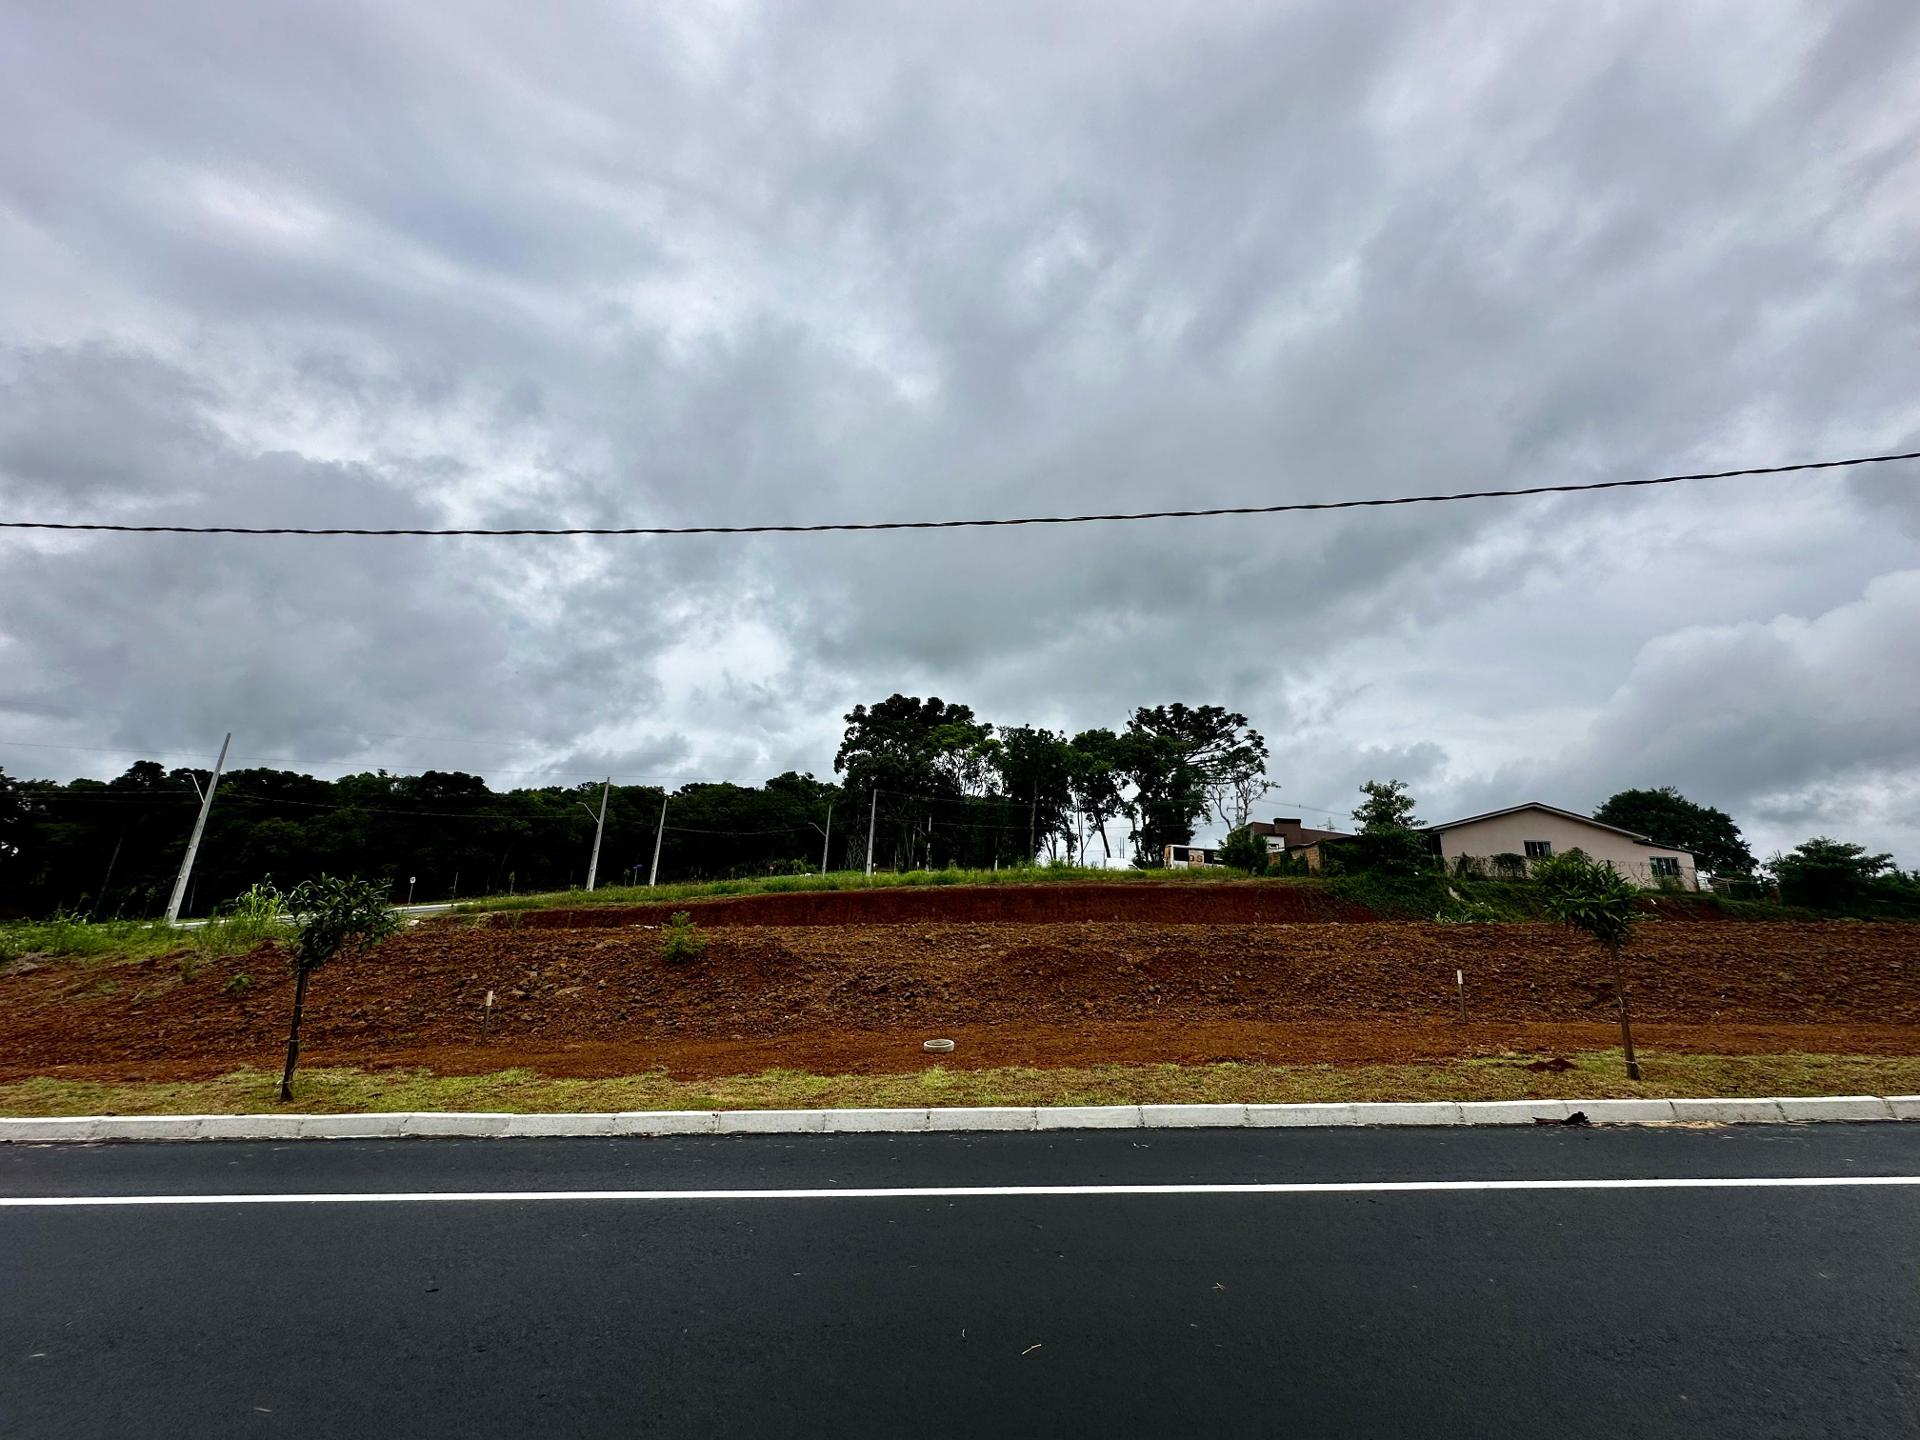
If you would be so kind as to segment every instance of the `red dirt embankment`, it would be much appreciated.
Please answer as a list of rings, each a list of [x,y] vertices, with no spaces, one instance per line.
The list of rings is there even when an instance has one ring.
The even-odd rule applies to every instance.
[[[892,1070],[928,1063],[917,1046],[930,1033],[968,1036],[948,1064],[1046,1064],[1210,1058],[1417,1059],[1455,1035],[1454,1054],[1518,1044],[1608,1045],[1613,1011],[1592,1004],[1604,964],[1593,946],[1554,926],[1425,924],[760,926],[714,929],[703,959],[675,967],[660,961],[658,933],[641,928],[505,928],[446,921],[415,928],[368,958],[335,962],[314,979],[302,1049],[309,1064],[422,1064],[449,1071],[531,1066],[553,1073],[713,1072],[716,1065]],[[1636,939],[1628,970],[1646,1036],[1699,1050],[1794,1049],[1909,1053],[1920,1049],[1920,927],[1900,924],[1648,924]],[[0,1079],[45,1073],[191,1075],[277,1062],[292,994],[288,962],[266,950],[183,977],[162,959],[95,968],[60,963],[0,976]],[[1465,970],[1472,1024],[1450,1031],[1456,967]],[[489,989],[497,996],[491,1035],[481,1044],[482,1003]],[[238,996],[225,988],[242,971],[257,983]]]
[[[1327,894],[1322,888],[1280,884],[1166,883],[1116,881],[1053,885],[924,886],[763,894],[657,904],[495,912],[490,923],[509,928],[573,929],[662,924],[676,912],[687,911],[702,926],[779,926],[911,924],[1055,924],[1093,922],[1224,925],[1257,923],[1364,922],[1378,918],[1364,908]]]

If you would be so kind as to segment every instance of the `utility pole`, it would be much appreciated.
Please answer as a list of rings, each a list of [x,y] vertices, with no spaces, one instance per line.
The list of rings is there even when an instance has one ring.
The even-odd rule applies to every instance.
[[[877,800],[878,792],[877,787],[873,792],[870,807],[870,820],[865,869],[866,876],[870,878],[874,872],[874,858],[875,828],[877,816]]]
[[[821,874],[825,876],[828,872],[833,804],[830,800],[826,818],[826,824],[823,833],[823,844]]]
[[[603,786],[602,801],[598,815],[588,874],[585,889],[591,893],[595,888],[598,862],[610,789],[610,776]]]
[[[1031,863],[1037,856],[1037,781],[1032,792],[1030,807],[1030,826],[1028,856],[1028,862]]]
[[[223,769],[231,739],[229,731],[223,742],[215,768],[205,789],[201,794],[201,805],[166,912],[166,923],[170,926],[176,925],[197,850],[202,838],[216,787]],[[199,785],[196,777],[190,776],[198,791]]]
[[[663,788],[662,797],[662,808],[660,813],[649,878],[649,887],[655,887],[664,831],[664,825],[667,809],[667,795]]]

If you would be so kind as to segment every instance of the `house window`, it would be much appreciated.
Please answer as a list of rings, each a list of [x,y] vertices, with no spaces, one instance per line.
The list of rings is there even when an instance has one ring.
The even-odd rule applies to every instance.
[[[1651,858],[1651,873],[1656,878],[1678,878],[1680,871],[1680,863],[1677,857],[1664,857],[1656,856]]]
[[[1529,840],[1524,842],[1525,854],[1528,859],[1541,859],[1552,855],[1552,842],[1543,840]]]

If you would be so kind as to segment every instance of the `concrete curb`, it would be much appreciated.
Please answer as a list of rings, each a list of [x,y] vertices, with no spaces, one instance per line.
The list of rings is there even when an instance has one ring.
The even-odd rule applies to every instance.
[[[1920,1121],[1920,1096],[1803,1098],[1542,1100],[1538,1101],[1035,1107],[693,1111],[544,1114],[453,1112],[0,1118],[0,1143],[247,1139],[286,1140],[327,1138],[657,1136],[680,1135],[1052,1131],[1100,1129],[1335,1127],[1346,1126],[1523,1125],[1562,1122],[1578,1111],[1594,1124],[1773,1124],[1821,1121]]]

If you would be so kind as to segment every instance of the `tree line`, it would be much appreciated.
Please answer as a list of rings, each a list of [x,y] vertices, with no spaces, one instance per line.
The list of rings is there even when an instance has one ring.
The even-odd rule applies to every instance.
[[[600,884],[646,881],[658,846],[662,882],[865,867],[893,869],[956,865],[981,868],[1112,854],[1107,827],[1122,823],[1140,864],[1157,865],[1166,845],[1187,843],[1202,817],[1242,825],[1266,790],[1267,745],[1242,715],[1211,705],[1138,708],[1122,727],[1069,735],[1031,726],[995,727],[961,704],[897,695],[849,711],[832,781],[790,771],[756,785],[610,786],[599,866]],[[599,782],[493,791],[481,776],[457,771],[353,774],[330,780],[276,768],[242,768],[221,776],[183,914],[204,914],[268,875],[284,887],[326,873],[386,877],[395,899],[435,900],[584,884],[603,788]],[[139,760],[115,779],[60,782],[0,777],[0,915],[36,915],[62,909],[135,919],[164,910],[209,771]]]

